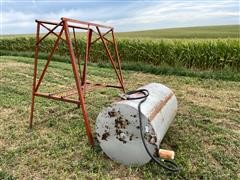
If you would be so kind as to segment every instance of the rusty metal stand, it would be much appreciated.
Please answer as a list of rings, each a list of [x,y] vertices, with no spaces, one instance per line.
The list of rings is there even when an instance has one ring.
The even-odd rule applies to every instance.
[[[49,99],[58,100],[65,102],[73,103],[77,104],[81,108],[83,115],[85,127],[89,142],[92,146],[94,143],[93,136],[92,134],[85,103],[85,98],[84,94],[86,90],[86,86],[90,84],[87,80],[87,65],[89,60],[90,50],[91,45],[97,41],[101,40],[108,57],[117,77],[117,79],[120,85],[116,85],[94,84],[93,87],[110,87],[122,89],[125,93],[124,82],[121,67],[121,62],[119,56],[117,45],[115,40],[113,27],[92,23],[66,18],[61,18],[60,23],[46,21],[42,21],[36,20],[37,26],[35,51],[34,72],[32,91],[32,102],[31,107],[29,127],[32,128],[35,97],[35,96],[44,97]],[[71,62],[71,64],[76,84],[76,88],[71,88],[67,90],[59,92],[51,93],[45,93],[37,92],[40,86],[48,67],[51,60],[59,44],[60,40],[64,41],[68,46]],[[37,81],[37,75],[38,55],[41,42],[50,34],[54,34],[57,38],[52,49],[42,72],[40,76]],[[87,30],[86,46],[84,63],[82,71],[80,65],[79,53],[76,38],[75,29]],[[110,51],[106,42],[111,43],[113,46],[117,65]],[[72,28],[74,37],[74,41],[75,49],[77,57],[77,62],[74,49],[70,35],[70,30],[68,30]],[[49,31],[40,39],[40,28],[41,26]],[[92,35],[94,31],[98,36],[93,42],[92,40]],[[78,100],[70,98],[68,98],[74,94],[78,94]],[[106,35],[111,33],[112,40],[107,39]],[[101,32],[100,27],[108,30],[103,33]],[[61,28],[59,33],[54,32],[57,28]],[[52,29],[46,26],[49,25],[55,26]],[[65,34],[65,38],[62,37],[63,33]],[[65,93],[65,95],[61,94]]]

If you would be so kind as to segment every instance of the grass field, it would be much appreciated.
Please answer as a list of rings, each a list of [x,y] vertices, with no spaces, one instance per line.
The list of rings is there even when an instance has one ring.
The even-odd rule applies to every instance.
[[[239,38],[240,36],[240,25],[220,25],[218,26],[205,26],[189,27],[185,27],[162,29],[147,30],[143,31],[122,32],[118,32],[117,31],[116,36],[121,39],[151,39],[151,40],[164,38],[169,39],[194,39],[196,38],[201,39],[205,39],[226,38]],[[35,35],[33,34],[19,34],[15,35],[5,35],[0,38],[7,38],[26,37],[35,37]],[[86,37],[85,33],[78,33],[79,38],[80,37]]]
[[[176,162],[181,165],[182,171],[178,174],[169,174],[152,162],[142,167],[126,167],[111,160],[104,155],[100,148],[91,149],[87,142],[83,121],[80,111],[75,105],[38,98],[37,97],[33,131],[28,129],[29,110],[31,99],[31,90],[33,70],[33,58],[1,56],[0,63],[0,146],[0,179],[40,179],[44,178],[48,179],[111,179],[115,178],[130,179],[222,179],[239,179],[240,175],[240,148],[239,133],[240,125],[240,82],[174,76],[146,74],[138,72],[124,70],[127,89],[131,90],[150,82],[158,82],[169,86],[175,93],[179,102],[179,109],[175,121],[171,126],[163,141],[162,146],[176,151]],[[69,64],[60,62],[51,62],[42,91],[49,91],[57,87],[62,88],[73,83],[72,73]],[[86,94],[87,106],[93,129],[96,117],[101,109],[115,99],[119,92],[111,89],[100,89],[93,93]],[[107,81],[111,83],[115,82],[114,73],[109,69],[89,66],[89,80],[98,82]],[[44,61],[39,61],[39,68],[43,69]]]
[[[182,39],[186,38],[187,39],[198,38],[202,39],[221,38],[239,38],[240,36],[240,25],[223,25],[219,26],[206,26],[179,28],[171,28],[167,29],[151,30],[142,31],[128,32],[118,33],[118,37],[123,38],[130,38],[139,39],[143,38],[154,39],[165,38],[178,39]]]

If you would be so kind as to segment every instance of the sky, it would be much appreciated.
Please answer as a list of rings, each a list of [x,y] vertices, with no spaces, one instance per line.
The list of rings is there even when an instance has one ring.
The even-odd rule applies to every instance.
[[[183,0],[162,0],[158,1],[154,0],[143,1],[137,0],[107,0],[103,1],[91,0],[44,0],[0,0],[1,7],[0,30],[0,34],[16,34],[35,33],[36,28],[35,19],[44,20],[59,21],[61,17],[66,17],[80,20],[93,22],[113,26],[115,30],[120,32],[125,31],[131,31],[168,28],[181,27],[196,26],[215,25],[240,24],[240,5],[238,0],[203,0],[199,1]]]

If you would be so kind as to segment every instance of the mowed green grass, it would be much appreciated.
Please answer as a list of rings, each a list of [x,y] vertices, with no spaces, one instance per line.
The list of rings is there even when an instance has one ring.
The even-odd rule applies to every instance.
[[[182,39],[186,38],[187,39],[198,38],[202,39],[221,38],[239,38],[240,36],[240,25],[222,25],[220,26],[206,26],[178,28],[161,29],[151,30],[141,31],[129,32],[117,33],[118,37],[123,38],[129,38],[140,39],[144,38],[155,39],[163,38],[178,39]]]
[[[116,35],[118,38],[123,39],[133,38],[134,39],[151,39],[151,40],[164,38],[169,39],[190,39],[194,38],[205,39],[226,38],[239,38],[240,36],[240,25],[219,25],[217,26],[203,26],[189,27],[185,27],[161,29],[147,30],[143,31],[121,32],[117,32]],[[20,34],[16,35],[5,35],[0,38],[6,38],[25,37],[35,37],[35,35],[33,34]],[[86,33],[79,32],[77,37],[86,37]]]
[[[31,95],[33,68],[32,58],[2,56],[0,60],[0,135],[0,179],[8,178],[31,179],[111,179],[115,178],[132,179],[238,179],[240,175],[239,169],[240,165],[240,143],[239,139],[240,131],[240,83],[236,82],[173,76],[160,76],[124,70],[124,74],[127,90],[131,90],[151,82],[157,82],[165,84],[175,92],[179,103],[179,108],[175,121],[171,126],[161,144],[162,148],[173,149],[176,153],[176,162],[183,168],[179,174],[171,174],[152,162],[140,167],[129,167],[118,164],[107,157],[98,146],[93,150],[88,144],[81,112],[75,105],[36,97],[36,109],[34,113],[34,124],[32,130],[28,129],[29,112],[31,100]],[[40,91],[47,92],[57,88],[63,89],[74,83],[70,64],[58,62],[51,63]],[[102,108],[106,106],[117,98],[119,91],[115,89],[100,89],[86,94],[87,108],[93,131],[95,119]],[[89,66],[88,79],[93,82],[115,82],[115,76],[111,69]],[[39,60],[39,69],[43,68],[45,61]]]

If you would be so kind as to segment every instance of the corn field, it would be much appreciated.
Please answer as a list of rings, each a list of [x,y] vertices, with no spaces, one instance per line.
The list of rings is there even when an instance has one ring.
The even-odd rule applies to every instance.
[[[124,63],[133,62],[153,65],[158,66],[165,65],[173,67],[183,67],[192,69],[207,70],[220,70],[226,68],[239,71],[240,69],[240,41],[237,39],[216,39],[202,40],[198,39],[186,40],[176,40],[165,39],[156,41],[146,40],[139,40],[123,39],[118,41],[118,45],[120,57]],[[4,38],[0,39],[0,49],[3,50],[17,52],[33,52],[35,45],[35,38],[29,37],[20,37],[16,38]],[[101,43],[95,43],[91,48],[91,52],[90,61],[95,62],[105,62],[107,58],[105,51]],[[45,39],[41,44],[40,49],[42,53],[49,53],[55,41],[54,37],[49,39]],[[65,43],[61,42],[57,50],[56,54],[64,57],[68,57],[68,49]],[[85,41],[78,39],[78,46],[80,49],[80,58],[84,58]]]

